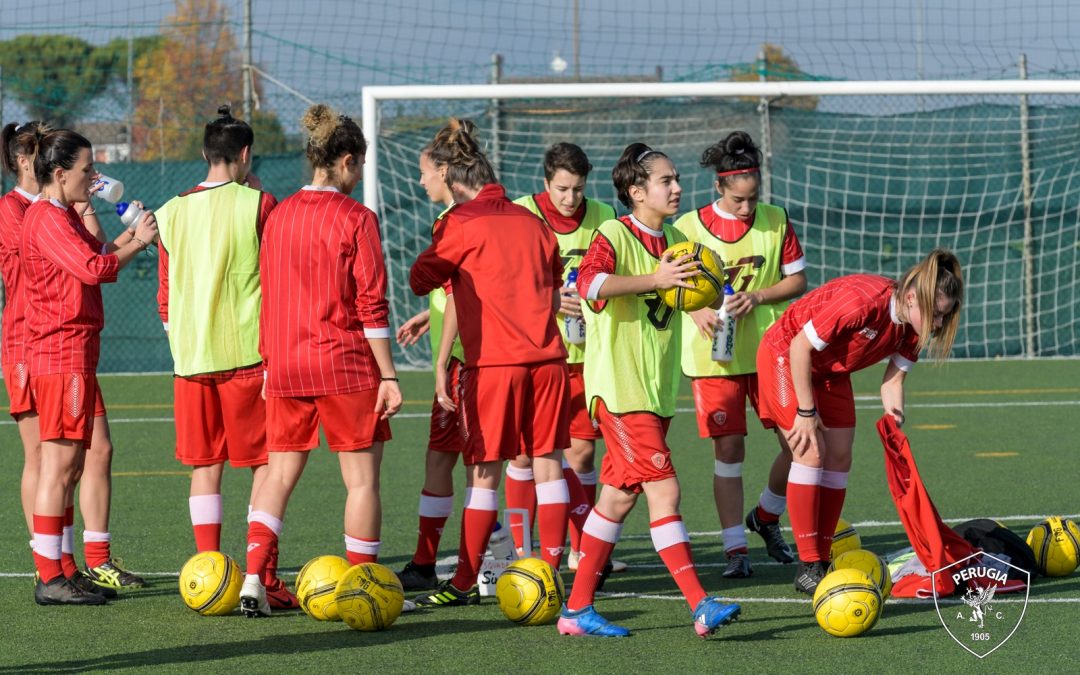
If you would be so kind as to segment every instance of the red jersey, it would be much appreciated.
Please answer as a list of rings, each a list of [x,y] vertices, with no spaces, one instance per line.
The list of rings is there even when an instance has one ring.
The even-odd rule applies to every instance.
[[[159,286],[157,295],[158,305],[158,313],[166,327],[168,322],[169,287],[168,283],[169,267],[169,258],[167,252],[162,245],[159,238],[157,249],[158,253]],[[276,198],[268,192],[263,192],[260,197],[259,212],[255,225],[260,239],[268,217],[277,204]],[[191,193],[216,187],[225,183],[217,182],[204,182],[199,184],[193,189],[183,193],[179,196],[184,196]]]
[[[579,294],[586,299],[598,310],[606,304],[606,300],[599,300],[598,294],[604,280],[616,270],[616,253],[611,243],[603,236],[594,236],[587,253],[580,265],[578,278],[576,283]],[[653,230],[642,223],[631,214],[617,219],[625,225],[642,244],[650,254],[659,260],[669,245],[662,230]]]
[[[732,243],[739,241],[753,226],[756,213],[752,213],[749,221],[743,221],[719,208],[717,201],[697,210],[699,217],[710,233],[725,242]],[[805,254],[789,219],[786,229],[781,251],[780,271],[786,277],[804,270],[806,266]]]
[[[287,198],[273,211],[266,225],[260,259],[263,300],[260,320],[262,353],[267,369],[267,394],[278,397],[298,397],[350,393],[378,388],[381,375],[367,338],[391,338],[388,318],[387,281],[378,220],[374,213],[354,199],[332,188],[307,187]]]
[[[22,274],[20,256],[22,229],[26,211],[35,197],[17,187],[0,198],[0,269],[6,294],[0,336],[0,360],[6,365],[26,362],[25,346],[26,336],[25,319],[25,302],[21,287]]]
[[[55,200],[41,199],[30,205],[26,212],[21,245],[23,272],[22,285],[26,311],[27,344],[30,372],[35,376],[66,373],[94,373],[98,362],[100,347],[100,332],[105,324],[100,283],[116,282],[119,266],[117,255],[101,253],[105,246],[89,233],[73,207],[65,207]]]
[[[471,367],[524,365],[568,358],[555,320],[556,294],[561,285],[563,268],[556,238],[544,222],[525,208],[509,201],[501,184],[490,184],[483,187],[473,200],[452,207],[435,230],[432,244],[419,256],[410,273],[410,286],[416,295],[422,296],[449,280],[453,288],[460,335],[467,365]]]
[[[786,354],[794,337],[801,332],[806,335],[815,349],[811,353],[812,372],[816,375],[850,373],[870,366],[892,356],[897,366],[906,371],[917,361],[919,336],[911,325],[901,322],[896,313],[894,297],[896,281],[875,275],[857,274],[837,278],[808,293],[792,304],[775,324],[766,331],[763,340],[778,354]]]

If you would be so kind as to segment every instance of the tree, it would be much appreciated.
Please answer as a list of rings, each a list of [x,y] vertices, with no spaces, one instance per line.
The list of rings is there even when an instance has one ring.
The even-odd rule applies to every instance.
[[[203,130],[206,122],[213,119],[220,104],[234,104],[234,116],[240,117],[239,104],[242,98],[242,60],[225,8],[216,0],[176,0],[176,12],[165,20],[159,46],[136,59],[134,70],[137,92],[133,129],[134,155],[138,160],[163,159],[199,159],[201,150]],[[269,132],[277,120],[271,112],[255,114],[256,121]],[[264,139],[257,133],[258,150],[265,153]],[[282,140],[285,136],[278,122],[276,126]]]
[[[3,67],[4,85],[22,104],[30,118],[49,122],[53,126],[68,127],[81,117],[91,104],[94,98],[103,92],[114,71],[95,47],[76,37],[61,35],[22,35],[0,44],[0,63]]]
[[[755,81],[761,81],[761,70],[764,69],[765,81],[772,81],[810,80],[814,78],[800,69],[794,59],[785,53],[782,47],[768,43],[763,46],[764,56],[764,61],[758,60],[751,65],[742,65],[732,68],[731,80],[740,82]],[[807,110],[816,110],[819,101],[818,97],[798,97],[778,100],[775,105]],[[756,102],[755,98],[746,97],[742,99],[751,102]]]

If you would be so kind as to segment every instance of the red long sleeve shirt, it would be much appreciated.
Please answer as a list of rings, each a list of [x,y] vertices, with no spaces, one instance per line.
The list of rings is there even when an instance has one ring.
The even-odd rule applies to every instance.
[[[419,256],[410,273],[410,285],[415,294],[422,296],[449,280],[453,288],[459,329],[467,365],[471,367],[521,365],[564,359],[567,355],[555,321],[555,296],[561,284],[562,267],[556,239],[541,219],[507,199],[502,185],[488,184],[471,201],[454,206],[435,230],[432,244]]]
[[[53,200],[41,199],[30,205],[26,212],[22,238],[23,290],[26,306],[27,346],[30,370],[34,376],[64,373],[95,373],[100,351],[100,332],[104,325],[104,312],[99,284],[117,281],[119,259],[113,254],[102,254],[103,245],[87,231],[76,211]]]
[[[21,247],[22,232],[26,211],[34,200],[32,195],[16,188],[0,198],[0,267],[6,294],[2,321],[0,345],[0,360],[5,365],[26,362],[25,346],[26,338],[25,313],[25,302],[22,290]]]
[[[308,187],[283,200],[268,218],[259,261],[263,300],[260,320],[262,353],[267,369],[267,395],[282,397],[316,396],[356,392],[379,387],[380,371],[366,338],[390,338],[387,297],[387,280],[377,216],[356,200],[333,189]]]

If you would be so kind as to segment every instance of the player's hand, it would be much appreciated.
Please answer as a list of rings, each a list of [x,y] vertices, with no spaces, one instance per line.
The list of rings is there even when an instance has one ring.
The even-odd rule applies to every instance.
[[[760,304],[760,300],[756,293],[737,292],[726,300],[725,306],[729,314],[737,318],[741,318],[747,314]]]
[[[691,255],[685,255],[676,259],[669,252],[665,252],[662,256],[659,264],[652,276],[656,290],[665,290],[675,287],[692,288],[692,286],[684,280],[697,275],[700,266]]]
[[[827,431],[819,416],[815,414],[812,418],[796,415],[792,428],[784,435],[795,459],[808,459],[811,466],[821,466],[821,455],[817,435],[818,431]]]
[[[387,420],[399,411],[403,402],[402,396],[398,382],[393,380],[382,380],[379,387],[377,400],[374,412],[380,413],[380,419]]]
[[[398,328],[396,332],[396,341],[402,347],[408,347],[413,345],[424,335],[430,330],[430,310],[423,310],[409,319]]]
[[[559,291],[560,297],[560,307],[559,312],[564,315],[574,317],[580,317],[583,315],[581,310],[580,297],[576,288],[561,287]]]
[[[449,392],[448,377],[448,371],[445,363],[437,363],[435,369],[435,387],[437,404],[448,412],[456,412],[457,406]]]
[[[707,339],[711,340],[720,324],[716,311],[710,308],[705,308],[688,313],[698,330],[701,336]]]
[[[158,235],[158,229],[155,214],[151,211],[147,211],[139,220],[134,233],[134,237],[148,244],[152,244],[156,239]]]
[[[905,422],[905,416],[903,410],[900,408],[892,407],[894,408],[886,408],[885,412],[893,417],[895,421],[898,428],[901,428]]]

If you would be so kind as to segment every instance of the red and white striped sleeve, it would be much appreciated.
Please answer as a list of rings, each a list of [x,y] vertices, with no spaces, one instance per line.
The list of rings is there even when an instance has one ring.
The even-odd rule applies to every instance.
[[[364,335],[368,338],[387,338],[391,337],[387,296],[387,280],[385,262],[383,257],[379,224],[375,213],[365,209],[359,219],[355,234],[355,256],[352,267],[352,273],[356,283],[357,293],[355,301],[357,315],[364,327]]]
[[[597,234],[592,241],[578,268],[577,289],[580,296],[593,303],[595,308],[599,309],[603,305],[597,294],[608,276],[614,273],[616,268],[616,253],[613,246],[605,236]]]
[[[819,307],[802,327],[803,332],[817,351],[822,351],[839,337],[862,327],[866,324],[874,308],[873,304],[869,302],[865,293],[858,292],[859,280],[850,280],[845,286]]]
[[[58,210],[42,220],[39,229],[40,248],[42,255],[59,268],[85,284],[92,285],[115,282],[119,271],[119,260],[115,254],[102,254],[94,251],[87,241],[74,230],[72,222]]]
[[[794,228],[789,219],[782,244],[781,261],[781,272],[786,277],[804,271],[807,265],[805,254]]]

